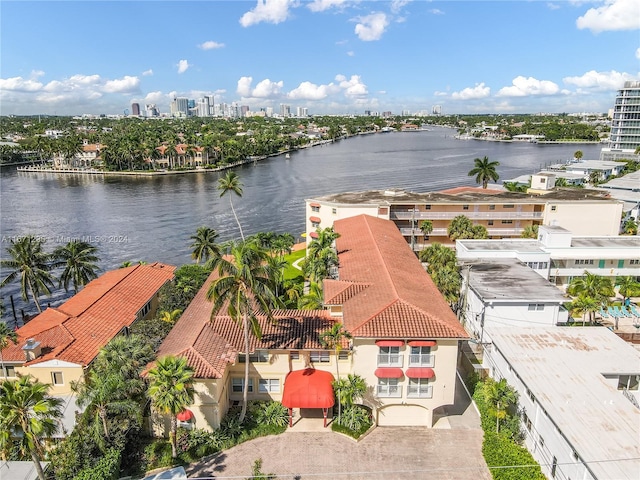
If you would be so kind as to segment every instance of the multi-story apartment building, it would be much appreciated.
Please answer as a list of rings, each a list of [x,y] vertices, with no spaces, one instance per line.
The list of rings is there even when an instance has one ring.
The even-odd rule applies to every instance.
[[[638,160],[640,156],[634,152],[640,145],[640,81],[627,81],[622,89],[617,92],[613,113],[610,136],[609,145],[601,150],[601,160],[633,159]]]
[[[250,339],[250,380],[247,386],[249,399],[272,399],[282,401],[289,409],[323,409],[325,417],[333,402],[331,382],[337,375],[359,374],[371,388],[363,402],[371,408],[377,425],[418,425],[431,427],[443,405],[453,404],[459,341],[469,337],[392,222],[364,215],[337,221],[335,227],[341,236],[335,241],[340,263],[336,278],[324,280],[324,310],[276,311],[273,322],[258,314],[263,337]],[[213,272],[161,346],[158,355],[184,356],[195,370],[195,402],[186,416],[198,428],[217,428],[230,405],[241,401],[244,384],[244,342],[241,328],[223,311],[211,319],[212,304],[206,297],[209,286],[217,275]],[[321,333],[330,329],[338,321],[354,336],[339,352],[324,347],[318,339]],[[318,392],[330,392],[320,401],[313,395]]]
[[[556,188],[535,193],[522,193],[467,187],[461,187],[440,192],[418,193],[396,190],[339,193],[306,200],[306,230],[308,243],[315,237],[317,228],[331,227],[336,220],[362,214],[392,220],[406,240],[417,252],[433,241],[453,246],[453,242],[448,238],[447,227],[456,216],[463,215],[487,229],[489,238],[519,238],[527,226],[538,225],[556,225],[564,227],[577,235],[618,235],[623,202],[610,198],[606,192],[586,189]],[[423,220],[431,220],[433,229],[428,236],[419,229]]]

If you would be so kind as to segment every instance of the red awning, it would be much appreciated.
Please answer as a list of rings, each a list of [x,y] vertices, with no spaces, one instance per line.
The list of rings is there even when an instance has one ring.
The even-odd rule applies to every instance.
[[[409,346],[416,346],[416,347],[420,346],[429,347],[433,347],[437,345],[437,341],[427,340],[414,340],[408,342]]]
[[[318,203],[310,203],[309,205],[312,207],[316,207],[318,208],[322,206]]]
[[[404,345],[404,341],[402,340],[377,340],[376,343],[377,346],[388,347],[399,347]]]
[[[308,235],[312,238],[317,239],[318,237],[318,233],[316,232],[312,232]]]
[[[400,378],[403,376],[403,372],[401,368],[377,368],[374,373],[376,377],[381,378]]]
[[[181,412],[179,412],[176,416],[177,420],[183,422],[187,422],[194,418],[194,415],[191,410],[187,409],[186,409]]]
[[[321,221],[320,217],[312,216],[308,219],[313,223],[320,223]]]
[[[334,406],[334,395],[332,385],[334,378],[330,372],[308,368],[308,369],[289,372],[285,380],[283,396],[281,404],[287,408],[328,408]]]
[[[420,368],[416,367],[412,367],[407,369],[406,373],[407,377],[412,378],[428,378],[426,379],[432,378],[436,375],[433,369],[424,367]]]

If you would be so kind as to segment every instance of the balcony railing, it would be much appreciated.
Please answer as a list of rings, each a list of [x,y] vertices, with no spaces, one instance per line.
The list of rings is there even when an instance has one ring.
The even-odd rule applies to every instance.
[[[395,385],[377,385],[377,397],[393,398],[397,398],[402,397],[402,387]]]
[[[433,392],[433,386],[415,386],[409,385],[407,388],[407,397],[412,398],[432,398]]]
[[[382,367],[403,367],[403,356],[400,354],[378,354],[378,361],[377,366]]]
[[[434,355],[430,354],[411,354],[409,357],[409,366],[420,367],[434,367],[434,359],[435,361]]]
[[[406,212],[398,211],[390,213],[390,219],[395,220],[421,220],[425,219],[434,220],[450,220],[461,214],[472,220],[481,220],[522,219],[520,220],[533,219],[543,219],[543,212],[521,211],[514,211],[508,212],[501,210],[482,211],[464,210],[458,211],[448,211],[444,212],[440,211],[412,212],[410,211]]]

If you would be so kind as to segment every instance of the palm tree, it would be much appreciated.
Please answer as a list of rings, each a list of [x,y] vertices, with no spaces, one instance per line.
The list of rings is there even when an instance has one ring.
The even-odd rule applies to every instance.
[[[274,283],[275,273],[268,260],[268,253],[262,249],[254,242],[241,242],[231,244],[231,257],[218,257],[211,262],[213,269],[218,271],[218,277],[211,284],[207,293],[207,299],[213,301],[212,320],[225,307],[228,315],[241,326],[244,335],[245,373],[243,391],[243,402],[239,422],[243,422],[246,414],[249,376],[250,334],[260,340],[261,330],[256,311],[259,307],[270,321],[272,318],[271,307],[280,304],[274,293]]]
[[[578,160],[578,161],[582,159],[583,157],[583,152],[581,150],[577,150],[574,154],[574,159]]]
[[[582,316],[584,326],[586,316],[591,317],[591,314],[599,310],[601,304],[593,298],[588,296],[584,294],[581,294],[575,299],[571,302],[570,307],[571,312],[572,316],[575,314]],[[615,330],[618,326],[618,317],[615,317]]]
[[[619,286],[618,292],[624,297],[624,304],[626,305],[629,298],[632,297],[640,296],[640,282],[636,281],[635,277],[631,276],[626,276],[622,277],[618,277],[615,284]]]
[[[43,251],[44,240],[37,238],[33,234],[10,240],[10,245],[7,249],[10,259],[0,261],[0,266],[12,270],[0,283],[0,288],[20,277],[22,299],[27,301],[30,294],[40,314],[42,311],[38,298],[42,293],[50,295],[54,284],[54,278],[50,272],[52,268],[51,255]]]
[[[361,376],[353,374],[348,374],[346,379],[344,378],[339,378],[332,383],[333,388],[338,401],[338,421],[340,420],[341,414],[342,406],[348,406],[353,405],[358,398],[362,398],[365,394],[367,390],[366,381]]]
[[[485,155],[482,159],[478,158],[474,159],[474,168],[468,172],[468,176],[475,176],[476,183],[481,184],[483,189],[486,189],[490,180],[497,181],[499,176],[495,168],[501,164],[497,161],[490,161],[488,157]]]
[[[17,440],[21,455],[30,455],[40,480],[45,480],[46,478],[40,462],[44,451],[42,440],[51,437],[58,429],[58,419],[62,416],[61,407],[64,400],[48,396],[49,385],[33,380],[31,376],[23,376],[15,380],[7,380],[0,382],[0,449],[6,456],[14,445],[13,441]]]
[[[216,257],[220,255],[220,247],[215,243],[219,235],[214,229],[206,226],[202,226],[197,229],[196,234],[190,237],[193,241],[192,246],[191,244],[192,252],[191,256],[198,264],[202,261],[207,261],[211,258]]]
[[[425,236],[427,236],[431,234],[433,230],[433,224],[431,220],[424,220],[420,222],[420,226],[419,227]]]
[[[320,283],[310,282],[308,292],[299,298],[297,304],[298,309],[305,310],[319,310],[323,308],[323,292]]]
[[[489,405],[489,412],[496,416],[496,433],[498,433],[500,420],[506,418],[510,409],[516,406],[518,399],[518,394],[507,383],[505,379],[503,379],[497,382],[489,377],[484,384],[484,395],[485,399]]]
[[[155,355],[152,347],[147,338],[137,334],[131,334],[127,335],[119,335],[114,338],[106,345],[101,349],[93,365],[93,370],[105,375],[112,373],[119,373],[126,379],[137,379],[145,366],[155,359]]]
[[[97,277],[98,266],[94,263],[100,260],[95,254],[98,248],[90,243],[78,240],[72,240],[65,245],[57,248],[53,251],[54,268],[63,266],[64,269],[60,276],[59,284],[65,288],[65,292],[69,290],[69,284],[73,282],[74,291],[78,292],[78,287],[82,287]]]
[[[457,239],[479,239],[488,238],[488,233],[486,229],[483,225],[474,225],[472,221],[467,217],[463,215],[457,215],[450,223],[447,229],[447,233],[450,239],[455,241]]]
[[[637,235],[638,231],[638,224],[633,218],[629,218],[624,221],[622,229],[624,234],[629,235]]]
[[[3,378],[7,378],[2,357],[2,350],[6,348],[9,344],[10,341],[14,344],[17,344],[18,338],[17,334],[14,330],[9,328],[5,322],[0,321],[0,369],[2,369]]]
[[[574,297],[584,296],[592,298],[599,304],[608,304],[611,296],[612,298],[615,294],[613,282],[610,278],[593,274],[585,270],[584,276],[574,278],[567,288],[567,293]],[[591,321],[593,321],[593,314],[590,313]]]
[[[319,282],[328,277],[332,268],[337,266],[339,261],[337,253],[333,247],[333,243],[340,235],[334,231],[332,226],[327,228],[317,230],[318,238],[314,239],[309,245],[307,249],[307,255],[303,265],[304,271],[307,278],[312,282]]]
[[[177,458],[177,444],[176,440],[177,430],[177,415],[193,403],[194,393],[193,382],[194,370],[188,366],[186,358],[182,357],[166,356],[158,359],[154,367],[148,373],[149,383],[148,394],[153,406],[158,412],[171,415],[170,441],[172,449],[172,457]]]
[[[556,178],[555,183],[555,187],[568,187],[569,185],[566,178],[562,177],[558,177],[560,178]]]
[[[524,228],[522,233],[521,234],[521,238],[533,239],[537,239],[538,237],[538,232],[539,226],[536,224],[532,225],[528,225]]]
[[[72,382],[72,388],[78,396],[76,401],[79,407],[86,407],[83,414],[91,426],[91,432],[94,439],[102,451],[106,453],[111,437],[109,423],[110,418],[116,420],[116,425],[120,426],[128,420],[133,419],[135,423],[140,424],[142,420],[141,405],[133,398],[143,391],[143,382],[139,379],[126,379],[121,372],[111,372],[106,375],[97,370],[91,371],[84,381]]]
[[[240,197],[242,197],[243,190],[242,189],[243,186],[239,179],[238,175],[229,169],[225,175],[218,180],[218,188],[221,197],[228,193],[234,193]],[[243,241],[245,240],[242,228],[232,203],[231,194],[229,197],[230,201],[230,205],[235,219],[238,225],[241,237]]]
[[[340,379],[338,357],[339,353],[342,349],[342,342],[346,339],[351,339],[352,335],[345,329],[341,323],[335,323],[329,330],[322,332],[319,336],[320,342],[324,347],[333,349],[334,351],[336,363],[337,379]]]

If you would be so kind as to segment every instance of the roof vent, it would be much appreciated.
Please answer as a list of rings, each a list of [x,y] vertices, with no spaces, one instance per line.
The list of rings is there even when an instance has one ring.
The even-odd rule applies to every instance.
[[[29,338],[26,342],[22,349],[25,353],[25,357],[26,361],[30,361],[35,359],[41,355],[41,346],[40,342],[38,342],[33,338]]]

